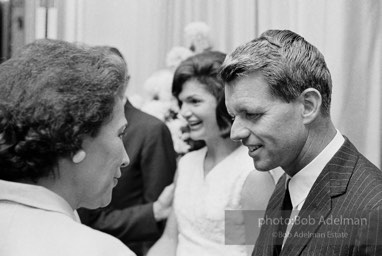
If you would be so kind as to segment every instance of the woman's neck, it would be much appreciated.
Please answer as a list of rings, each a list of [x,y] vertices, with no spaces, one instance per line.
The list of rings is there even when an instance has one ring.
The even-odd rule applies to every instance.
[[[75,202],[73,194],[73,190],[70,189],[69,186],[66,186],[60,182],[60,180],[56,178],[43,178],[38,180],[37,185],[43,186],[44,187],[50,190],[63,198],[71,207],[74,210],[78,208]]]
[[[204,160],[204,171],[205,175],[207,175],[211,169],[224,159],[229,155],[236,149],[241,145],[241,143],[232,141],[230,138],[220,138],[220,139],[212,141],[206,141],[207,151],[206,156]]]

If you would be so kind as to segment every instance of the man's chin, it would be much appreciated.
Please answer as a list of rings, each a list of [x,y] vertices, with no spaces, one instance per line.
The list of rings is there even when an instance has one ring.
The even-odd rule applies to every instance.
[[[253,160],[254,164],[256,170],[262,172],[266,172],[271,170],[274,168],[271,168],[267,165],[262,164],[261,162]]]

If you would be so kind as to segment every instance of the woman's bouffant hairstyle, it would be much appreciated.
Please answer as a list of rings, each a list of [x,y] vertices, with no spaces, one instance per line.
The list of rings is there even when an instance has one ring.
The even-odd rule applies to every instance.
[[[175,72],[172,87],[172,93],[177,99],[182,90],[185,83],[190,80],[195,80],[204,85],[206,90],[212,94],[217,100],[216,115],[217,123],[220,129],[222,138],[229,138],[230,130],[232,124],[232,120],[225,105],[224,88],[224,84],[218,76],[218,74],[220,67],[224,61],[226,54],[216,51],[207,51],[202,53],[192,56],[180,63]]]
[[[0,65],[0,179],[12,181],[23,180],[29,180],[36,182],[39,178],[53,175],[60,158],[71,157],[81,148],[84,136],[96,137],[100,127],[111,120],[114,107],[118,99],[122,99],[126,84],[127,73],[126,64],[120,57],[90,47],[72,44],[64,41],[44,39],[30,44],[24,47],[19,54]]]

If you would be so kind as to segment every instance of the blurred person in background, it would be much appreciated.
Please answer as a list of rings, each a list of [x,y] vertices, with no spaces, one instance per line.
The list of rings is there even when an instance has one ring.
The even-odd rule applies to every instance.
[[[113,188],[121,176],[120,168],[129,165],[129,158],[123,145],[123,137],[127,123],[124,113],[123,96],[126,88],[127,72],[126,65],[120,58],[86,46],[78,46],[62,41],[45,39],[37,41],[24,47],[21,53],[0,65],[0,228],[1,232],[0,247],[0,255],[14,256],[33,255],[40,256],[63,255],[115,255],[126,256],[135,254],[116,238],[81,224],[76,209],[83,207],[93,209],[106,206],[110,203]]]

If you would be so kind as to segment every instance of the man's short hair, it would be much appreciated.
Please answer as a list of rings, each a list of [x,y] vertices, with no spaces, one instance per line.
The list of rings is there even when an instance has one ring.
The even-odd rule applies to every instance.
[[[293,32],[288,30],[269,30],[260,35],[260,37],[240,46],[227,56],[220,70],[219,74],[222,80],[228,85],[238,78],[257,72],[261,74],[269,86],[271,94],[287,102],[293,102],[306,88],[314,88],[320,92],[322,99],[321,113],[326,116],[330,116],[331,91],[332,85],[331,76],[326,64],[323,56],[316,47],[307,42],[304,38]]]

